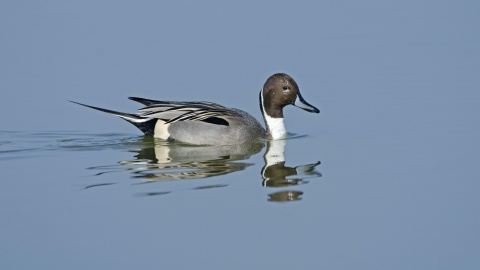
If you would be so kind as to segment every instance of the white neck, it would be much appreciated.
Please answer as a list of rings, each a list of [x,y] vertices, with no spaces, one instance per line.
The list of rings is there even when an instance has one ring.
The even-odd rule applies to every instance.
[[[271,135],[273,140],[279,139],[285,137],[286,133],[286,130],[284,125],[283,118],[274,118],[269,116],[265,110],[264,102],[263,97],[263,89],[260,94],[261,98],[262,106],[263,113],[266,125],[267,131],[268,132],[269,131]]]

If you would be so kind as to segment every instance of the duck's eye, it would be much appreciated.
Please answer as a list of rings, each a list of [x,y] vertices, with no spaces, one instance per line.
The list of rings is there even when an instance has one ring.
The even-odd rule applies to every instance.
[[[286,85],[285,87],[284,85],[283,90],[287,90],[288,89]]]

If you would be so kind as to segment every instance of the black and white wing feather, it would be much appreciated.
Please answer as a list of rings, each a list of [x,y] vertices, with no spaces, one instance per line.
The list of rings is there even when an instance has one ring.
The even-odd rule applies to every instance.
[[[221,119],[228,124],[228,117],[240,116],[238,112],[215,103],[209,102],[185,102],[161,101],[151,100],[131,97],[130,99],[141,103],[147,106],[138,111],[138,116],[144,118],[155,118],[160,119],[166,122],[166,124],[181,121],[202,121],[219,124],[225,124],[217,119]]]

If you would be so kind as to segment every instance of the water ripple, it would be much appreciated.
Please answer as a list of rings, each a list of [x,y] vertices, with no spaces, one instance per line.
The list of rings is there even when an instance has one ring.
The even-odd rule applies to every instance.
[[[171,142],[144,136],[133,136],[129,134],[113,133],[95,134],[67,131],[52,131],[28,133],[22,132],[0,131],[0,160],[29,158],[55,154],[64,151],[92,151],[115,150],[132,153],[133,158],[125,160],[117,160],[115,164],[93,166],[85,169],[95,172],[91,176],[98,177],[106,174],[123,173],[128,173],[131,179],[140,180],[136,184],[141,184],[165,181],[207,178],[224,175],[244,170],[255,164],[251,162],[244,162],[258,153],[267,145],[264,155],[264,165],[260,173],[263,186],[269,188],[288,188],[309,183],[304,179],[321,177],[321,173],[315,171],[320,161],[309,164],[291,167],[285,165],[284,150],[288,140],[302,138],[306,135],[289,134],[287,140],[265,141],[255,141],[240,145],[218,146],[205,146],[191,145],[178,142]],[[276,202],[299,201],[304,193],[300,191],[284,190],[269,194],[268,201]],[[111,180],[103,181],[99,180],[83,187],[86,191],[117,184]],[[148,197],[169,194],[173,191],[156,191],[136,194],[140,197]],[[190,190],[203,190],[227,187],[225,183],[194,187]]]

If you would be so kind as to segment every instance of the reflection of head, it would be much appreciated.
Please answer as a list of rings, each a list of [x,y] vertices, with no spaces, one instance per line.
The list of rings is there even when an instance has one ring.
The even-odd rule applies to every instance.
[[[320,162],[294,167],[286,167],[285,164],[284,149],[286,145],[286,140],[273,140],[267,142],[267,149],[265,155],[264,154],[265,165],[262,170],[263,184],[264,186],[273,187],[282,187],[302,184],[306,183],[302,178],[311,177],[318,177],[322,175],[315,171],[315,167],[320,164]]]

